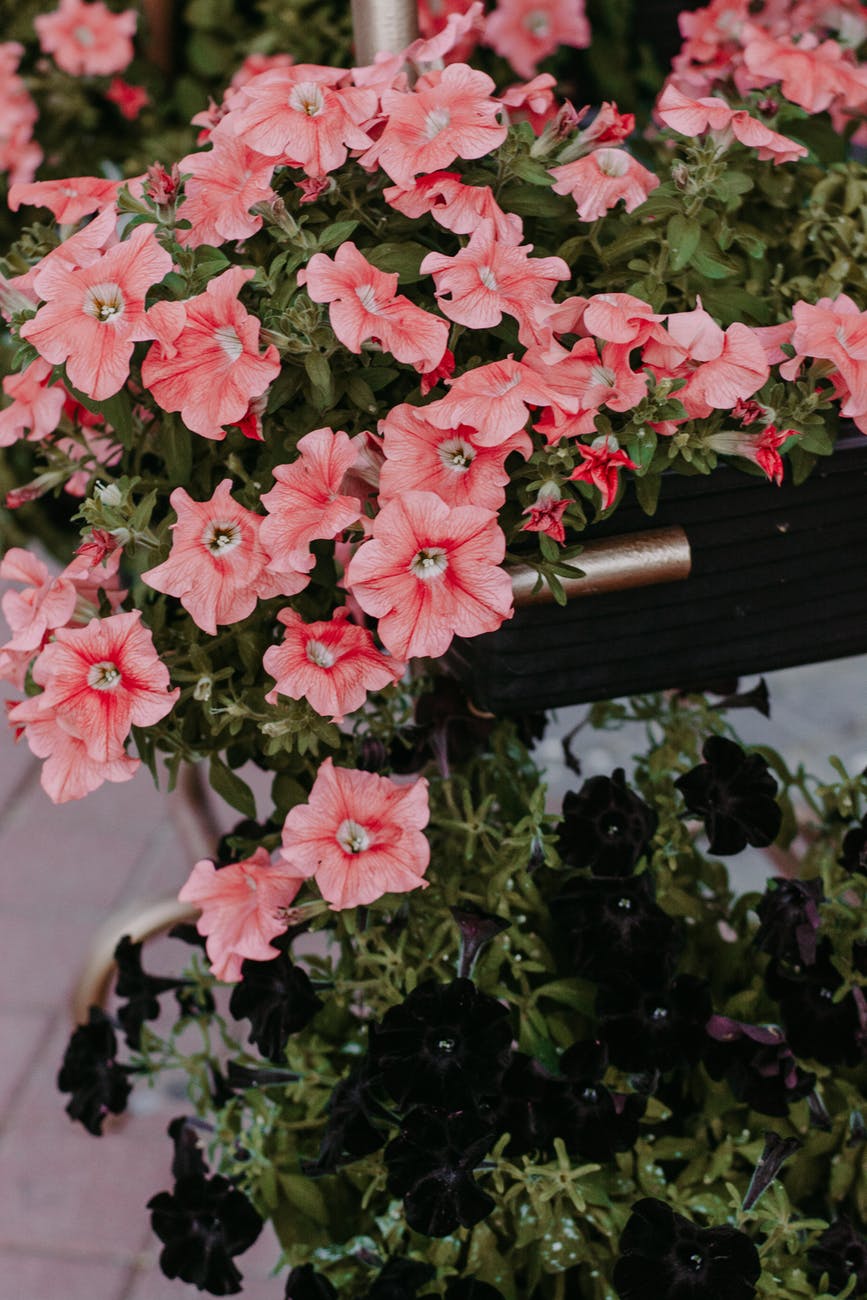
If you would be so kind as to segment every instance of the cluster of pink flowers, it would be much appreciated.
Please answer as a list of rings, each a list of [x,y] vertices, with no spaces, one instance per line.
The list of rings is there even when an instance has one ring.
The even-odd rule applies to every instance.
[[[837,130],[843,130],[854,114],[862,114],[867,104],[867,69],[858,64],[853,50],[867,38],[867,17],[861,0],[768,0],[758,8],[747,0],[714,0],[696,13],[684,12],[679,19],[685,42],[673,65],[670,83],[689,96],[701,99],[717,87],[730,82],[741,96],[778,85],[782,96],[811,114],[828,111]]]
[[[216,977],[230,982],[240,978],[243,959],[265,961],[278,954],[271,941],[286,930],[293,917],[292,905],[304,881],[311,879],[334,911],[372,903],[385,894],[401,894],[427,885],[423,877],[430,861],[430,847],[424,831],[429,819],[428,782],[422,777],[405,786],[375,774],[335,767],[330,758],[321,765],[307,803],[294,806],[285,819],[277,863],[260,847],[252,857],[217,870],[209,860],[198,861],[178,897],[201,908],[198,929],[206,938],[206,950]]]
[[[0,42],[0,174],[6,174],[12,182],[31,180],[42,159],[42,151],[32,137],[38,116],[38,111],[18,71],[24,48],[17,42]]]

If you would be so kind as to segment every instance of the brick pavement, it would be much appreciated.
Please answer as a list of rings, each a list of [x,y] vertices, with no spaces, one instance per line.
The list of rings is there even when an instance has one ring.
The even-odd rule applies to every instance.
[[[140,1090],[132,1114],[110,1124],[103,1139],[94,1139],[68,1120],[53,1082],[68,1032],[68,998],[87,941],[106,914],[119,903],[179,886],[189,867],[162,800],[144,770],[127,785],[105,786],[85,801],[54,808],[39,790],[37,763],[4,733],[0,737],[0,995],[0,1300],[177,1300],[197,1292],[163,1278],[156,1267],[157,1245],[149,1230],[144,1204],[150,1195],[168,1185],[170,1150],[164,1126],[183,1106],[176,1096]],[[738,720],[749,740],[777,745],[790,761],[818,761],[832,750],[853,766],[867,764],[867,658],[770,675],[774,723],[743,713]],[[241,1261],[247,1300],[279,1300],[283,1284],[268,1277],[279,1255],[275,1239],[268,1232]],[[598,735],[581,747],[586,775],[625,762],[641,740],[634,735]],[[542,746],[556,798],[571,781],[559,763],[559,736],[580,713],[566,709]]]

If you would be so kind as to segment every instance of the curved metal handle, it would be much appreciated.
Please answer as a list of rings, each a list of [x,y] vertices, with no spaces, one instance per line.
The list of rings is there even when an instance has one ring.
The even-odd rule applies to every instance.
[[[567,596],[571,598],[683,580],[689,576],[691,569],[691,550],[688,538],[682,527],[676,526],[587,543],[575,563],[582,571],[583,577],[560,579]],[[525,565],[512,569],[512,584],[516,608],[553,603],[553,594],[545,582],[535,591],[538,573]]]
[[[352,0],[352,15],[357,61],[361,66],[372,63],[379,52],[400,53],[419,36],[417,5],[415,0]]]

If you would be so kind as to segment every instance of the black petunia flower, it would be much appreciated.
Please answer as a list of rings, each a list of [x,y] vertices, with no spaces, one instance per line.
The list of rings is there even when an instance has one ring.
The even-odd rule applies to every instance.
[[[552,1076],[530,1057],[520,1052],[515,1052],[500,1084],[496,1107],[491,1112],[492,1121],[500,1133],[508,1132],[511,1138],[504,1152],[511,1157],[535,1151],[549,1151],[555,1137],[564,1136],[569,1129],[571,1100],[568,1083]]]
[[[682,943],[676,922],[655,903],[653,882],[648,872],[639,876],[616,879],[575,879],[550,905],[553,921],[565,933],[576,973],[601,983],[625,974],[643,983],[657,985],[666,982],[673,973]]]
[[[460,1226],[472,1227],[495,1209],[495,1201],[477,1185],[471,1173],[486,1155],[494,1136],[475,1111],[465,1110],[450,1114],[442,1110],[417,1107],[405,1117],[398,1136],[386,1147],[385,1158],[388,1174],[388,1190],[404,1199],[404,1210],[407,1223],[413,1230],[432,1237],[448,1236]]]
[[[600,1021],[598,1033],[607,1046],[611,1061],[620,1068],[631,1071],[658,1070],[665,1073],[683,1062],[695,1063],[707,1046],[705,1027],[712,1014],[711,994],[707,982],[689,975],[680,975],[667,988],[647,988],[630,981],[622,981],[599,991],[596,1008]]]
[[[832,964],[829,942],[825,939],[818,946],[815,964],[808,967],[785,965],[773,958],[765,971],[765,983],[768,994],[780,1004],[782,1022],[790,1046],[798,1056],[817,1060],[826,1065],[856,1065],[864,1059],[865,1051],[864,1033],[855,996],[850,991],[838,1003],[833,1000],[844,979]]]
[[[639,1122],[646,1110],[647,1100],[642,1095],[614,1093],[601,1083],[607,1067],[609,1054],[605,1045],[597,1040],[575,1043],[561,1056],[560,1067],[570,1082],[570,1106],[566,1130],[562,1134],[568,1150],[588,1160],[606,1162],[612,1159],[615,1153],[630,1150],[638,1138]]]
[[[857,873],[867,875],[867,816],[865,816],[858,826],[850,829],[843,838],[841,855],[838,860],[840,865],[850,874]]]
[[[828,1274],[830,1291],[837,1292],[844,1290],[851,1276],[855,1274],[856,1282],[853,1294],[857,1297],[867,1291],[867,1240],[857,1232],[847,1218],[841,1216],[822,1233],[815,1244],[808,1252],[808,1262],[810,1277],[817,1284],[824,1273]]]
[[[683,796],[688,810],[704,819],[711,853],[727,856],[741,852],[746,846],[765,847],[773,843],[780,829],[783,814],[775,798],[778,787],[765,759],[756,753],[748,754],[733,741],[715,735],[706,739],[702,752],[705,761],[677,779],[675,785]]]
[[[450,912],[460,932],[460,946],[458,964],[458,975],[463,978],[471,978],[476,962],[483,951],[496,937],[510,926],[510,921],[468,903],[461,906],[450,907]]]
[[[431,1265],[408,1259],[396,1258],[388,1261],[369,1289],[366,1300],[416,1300],[419,1288],[434,1276],[435,1270]]]
[[[364,1058],[334,1088],[327,1106],[328,1123],[316,1161],[308,1172],[323,1173],[335,1170],[342,1161],[358,1159],[384,1146],[385,1136],[376,1126],[376,1121],[390,1118],[375,1098],[374,1088],[378,1078],[373,1074],[368,1058]]]
[[[67,1046],[57,1080],[59,1091],[72,1094],[65,1111],[71,1118],[80,1122],[93,1135],[101,1135],[103,1122],[108,1113],[119,1114],[124,1111],[131,1089],[128,1077],[129,1069],[116,1063],[117,1040],[110,1022],[102,1011],[95,1006],[90,1009],[89,1022],[75,1029]]]
[[[503,1300],[502,1293],[491,1285],[474,1278],[462,1278],[450,1281],[446,1287],[445,1300]]]
[[[127,1044],[136,1050],[140,1047],[142,1027],[145,1021],[157,1019],[160,1012],[159,996],[168,991],[175,990],[188,984],[189,980],[150,976],[143,971],[141,961],[142,943],[133,943],[129,935],[124,935],[113,951],[118,973],[116,992],[119,997],[127,1001],[117,1009],[117,1017],[124,1031]]]
[[[815,1085],[816,1076],[800,1069],[781,1029],[767,1025],[755,1026],[714,1014],[705,1026],[710,1041],[704,1057],[707,1070],[713,1079],[727,1081],[736,1099],[762,1114],[783,1117],[787,1116],[790,1104],[808,1095]]]
[[[264,1222],[246,1196],[220,1175],[208,1176],[200,1151],[194,1154],[190,1143],[183,1144],[179,1155],[179,1142],[184,1136],[186,1121],[173,1121],[175,1148],[175,1169],[180,1170],[173,1192],[159,1192],[148,1203],[153,1231],[164,1244],[159,1259],[160,1268],[167,1277],[180,1279],[216,1296],[236,1294],[241,1290],[242,1276],[232,1259],[250,1248],[259,1236]]]
[[[727,1225],[702,1229],[674,1211],[665,1202],[652,1198],[644,1198],[635,1204],[620,1240],[621,1254],[614,1267],[613,1282],[621,1300],[748,1300],[755,1295],[755,1284],[761,1272],[758,1251],[745,1234]]]
[[[248,1040],[256,1045],[265,1057],[277,1063],[284,1062],[286,1043],[290,1035],[304,1029],[322,1005],[304,971],[294,965],[287,953],[281,952],[279,956],[263,963],[247,959],[242,962],[240,982],[234,986],[229,1005],[231,1014],[237,1019],[248,1018],[251,1025]]]
[[[338,1294],[334,1287],[328,1279],[314,1271],[312,1265],[308,1264],[292,1269],[287,1279],[284,1295],[284,1300],[337,1300]]]
[[[371,1028],[370,1053],[374,1066],[381,1071],[387,1092],[402,1106],[416,1102],[455,1109],[486,1093],[494,1092],[509,1061],[513,1032],[507,1006],[479,991],[470,980],[459,978],[446,985],[430,979],[417,987],[401,1005],[388,1010],[379,1025]]]
[[[563,801],[563,819],[559,832],[558,851],[565,862],[574,867],[591,869],[595,875],[623,877],[630,874],[647,850],[658,825],[658,814],[626,785],[623,768],[617,768],[611,776],[595,776],[586,781],[578,793],[568,792]]]
[[[762,924],[753,939],[757,947],[772,956],[787,962],[812,965],[816,957],[817,936],[820,924],[819,904],[825,899],[821,880],[817,878],[804,881],[775,877],[768,881],[764,895],[755,908]]]

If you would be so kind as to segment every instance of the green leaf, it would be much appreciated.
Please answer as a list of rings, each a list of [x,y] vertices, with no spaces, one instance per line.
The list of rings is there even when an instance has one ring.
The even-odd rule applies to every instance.
[[[324,1226],[328,1221],[328,1211],[325,1199],[319,1186],[310,1179],[298,1174],[280,1173],[279,1180],[284,1197],[308,1218]]]
[[[111,397],[102,401],[97,401],[76,389],[65,378],[64,383],[74,398],[87,410],[102,416],[113,429],[124,444],[129,445],[134,432],[131,397],[125,388]]]
[[[167,413],[162,418],[160,432],[160,445],[168,476],[174,486],[182,486],[188,483],[192,472],[192,435],[177,417]]]
[[[735,274],[738,269],[735,265],[725,260],[718,246],[707,232],[702,230],[698,243],[689,260],[689,264],[697,270],[699,274],[713,280],[723,279]]]
[[[532,185],[551,188],[554,179],[541,162],[528,156],[516,158],[510,165],[510,171],[521,180]]]
[[[245,816],[255,820],[257,814],[254,797],[248,785],[225,765],[216,754],[211,757],[209,769],[209,782],[214,791],[232,807],[239,811]]]
[[[423,278],[419,270],[420,263],[430,250],[413,241],[399,242],[385,242],[363,250],[365,256],[370,263],[382,271],[390,273],[398,272],[400,285],[414,283]]]
[[[332,397],[333,393],[331,371],[328,361],[323,354],[317,351],[312,351],[304,355],[304,367],[313,388],[313,400],[319,410],[323,410],[332,405]]]
[[[674,273],[684,269],[689,263],[698,246],[702,230],[698,221],[688,218],[684,214],[676,213],[669,220],[667,227],[667,238],[669,246],[669,266]]]
[[[504,186],[500,197],[502,205],[507,211],[514,212],[521,216],[532,216],[562,218],[571,212],[574,219],[575,209],[574,201],[568,196],[558,196],[551,190],[533,186],[528,188],[526,184],[517,183]]]
[[[320,251],[326,251],[339,246],[351,237],[359,223],[355,221],[339,221],[330,224],[324,228],[318,236],[318,247]]]
[[[657,507],[662,477],[658,474],[649,474],[635,480],[635,489],[638,502],[644,512],[649,516],[654,516]]]

